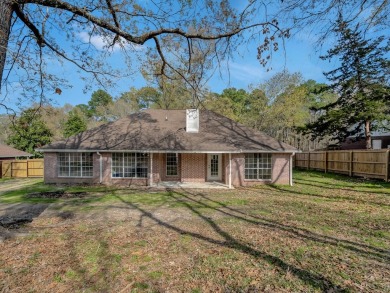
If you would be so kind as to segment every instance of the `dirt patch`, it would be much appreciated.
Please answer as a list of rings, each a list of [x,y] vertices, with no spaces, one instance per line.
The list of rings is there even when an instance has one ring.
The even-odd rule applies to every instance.
[[[86,196],[87,194],[87,192],[69,192],[62,190],[60,190],[58,191],[41,192],[31,193],[25,196],[28,198],[81,198]]]
[[[4,228],[11,229],[16,229],[20,228],[24,224],[32,222],[34,218],[38,217],[43,211],[47,208],[48,204],[12,204],[14,205],[9,205],[0,211],[0,226]]]

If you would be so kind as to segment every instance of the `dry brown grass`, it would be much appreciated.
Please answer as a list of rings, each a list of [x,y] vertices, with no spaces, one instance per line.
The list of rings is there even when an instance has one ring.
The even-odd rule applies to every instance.
[[[38,217],[24,227],[30,232],[27,236],[15,237],[0,243],[0,291],[25,292],[263,292],[337,292],[341,291],[362,292],[385,292],[390,290],[389,256],[390,232],[389,208],[390,204],[389,185],[329,176],[323,177],[320,173],[296,173],[296,185],[292,187],[278,186],[262,186],[244,189],[212,191],[181,190],[177,191],[157,192],[129,190],[110,190],[102,199],[91,195],[90,200],[83,198],[60,200],[53,203]]]

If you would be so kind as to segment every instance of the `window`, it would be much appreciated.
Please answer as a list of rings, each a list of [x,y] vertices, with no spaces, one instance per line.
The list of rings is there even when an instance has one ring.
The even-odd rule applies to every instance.
[[[177,176],[178,174],[178,154],[176,153],[167,153],[166,156],[166,175],[169,176]]]
[[[272,170],[272,166],[271,162],[272,156],[271,154],[263,153],[256,153],[254,154],[246,154],[245,157],[245,179],[259,179],[270,180],[271,178]]]
[[[142,153],[112,153],[112,177],[119,178],[147,178],[148,168],[148,154]]]
[[[93,153],[58,153],[58,177],[93,177]]]

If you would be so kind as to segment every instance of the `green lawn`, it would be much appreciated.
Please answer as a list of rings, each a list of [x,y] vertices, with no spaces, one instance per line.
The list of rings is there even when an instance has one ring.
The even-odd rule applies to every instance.
[[[43,213],[21,229],[30,232],[26,235],[15,237],[0,243],[0,291],[9,289],[22,292],[62,291],[67,292],[166,292],[248,292],[264,291],[275,292],[390,292],[390,286],[390,184],[386,183],[313,172],[294,171],[294,186],[271,185],[231,190],[179,190],[161,191],[96,187],[69,187],[47,186],[40,182],[33,185],[1,194],[0,204],[22,205],[28,203],[50,204]],[[69,193],[88,192],[82,198],[54,199],[30,198],[29,193],[61,189]]]

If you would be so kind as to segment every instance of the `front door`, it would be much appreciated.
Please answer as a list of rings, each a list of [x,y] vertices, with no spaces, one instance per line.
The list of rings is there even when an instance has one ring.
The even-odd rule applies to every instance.
[[[222,155],[220,154],[208,154],[207,157],[207,180],[210,181],[221,181],[222,179]]]

